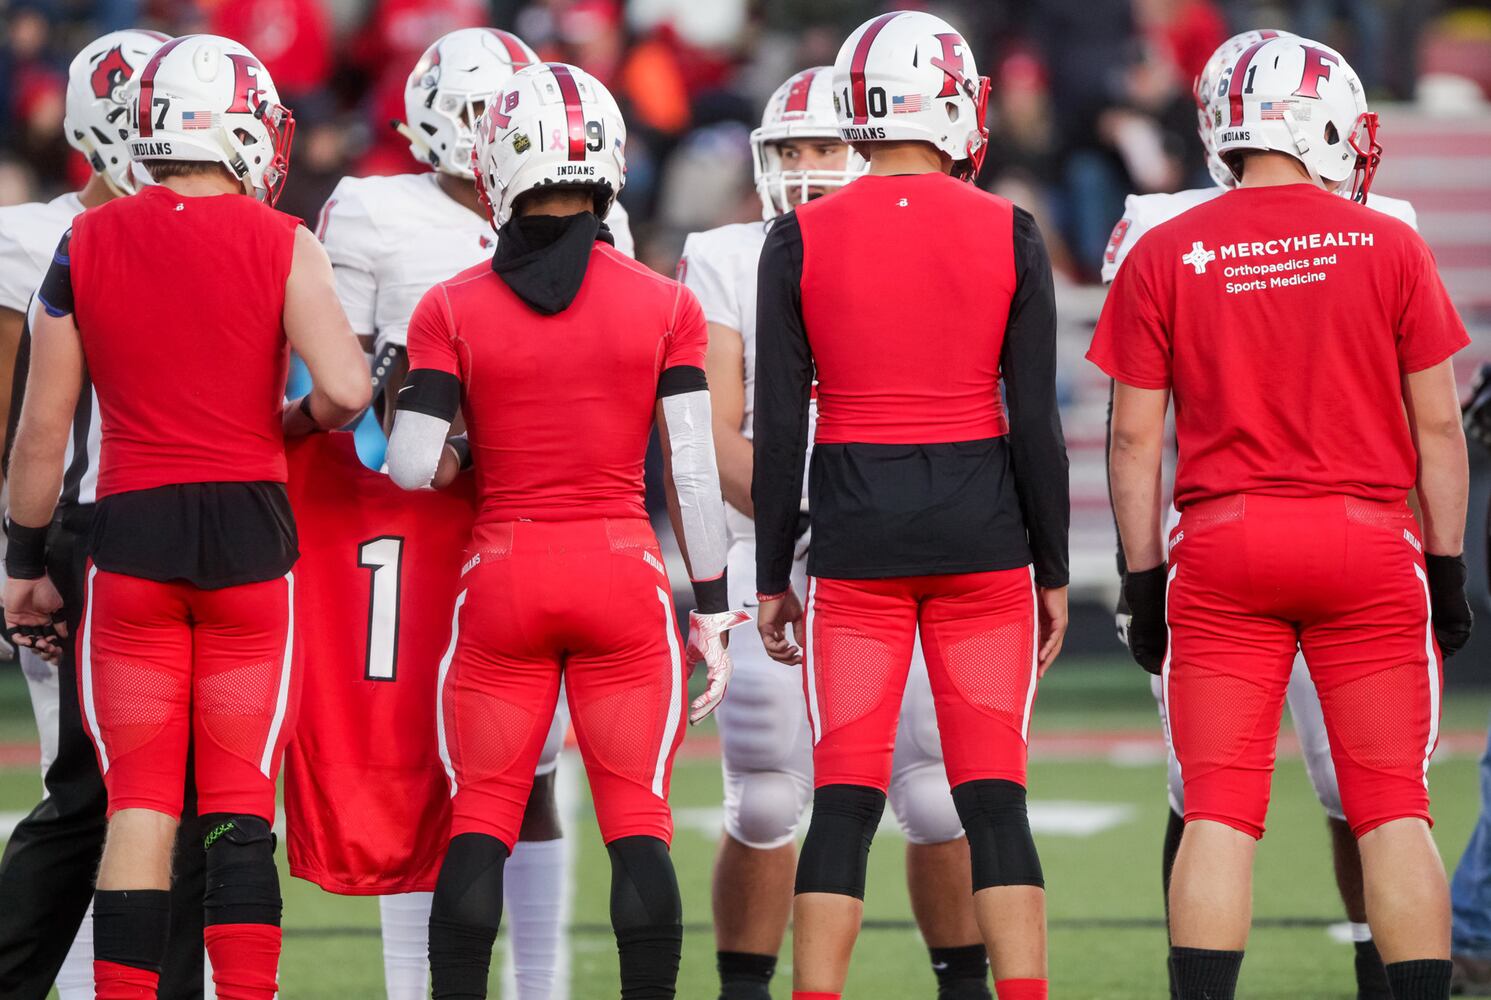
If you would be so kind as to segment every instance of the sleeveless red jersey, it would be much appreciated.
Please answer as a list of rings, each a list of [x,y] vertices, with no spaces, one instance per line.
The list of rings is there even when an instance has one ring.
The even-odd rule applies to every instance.
[[[521,300],[486,261],[434,286],[421,300],[410,321],[408,343],[410,370],[433,369],[458,376],[463,387],[462,406],[482,497],[481,522],[645,517],[643,465],[654,421],[659,377],[664,369],[680,365],[703,368],[708,332],[699,301],[683,285],[649,270],[604,243],[594,244],[582,287],[570,306],[555,315],[541,315]]]
[[[289,494],[302,535],[295,594],[305,668],[300,721],[285,758],[285,801],[290,872],[335,893],[360,895],[432,890],[448,840],[451,794],[438,750],[436,693],[439,663],[449,644],[460,571],[476,508],[472,477],[465,476],[449,490],[408,492],[359,463],[350,433],[313,435],[288,444]]]
[[[280,417],[289,360],[282,313],[298,220],[241,194],[186,198],[158,185],[85,212],[73,224],[69,251],[74,310],[101,415],[102,435],[97,496],[195,482],[284,482],[286,473]]]

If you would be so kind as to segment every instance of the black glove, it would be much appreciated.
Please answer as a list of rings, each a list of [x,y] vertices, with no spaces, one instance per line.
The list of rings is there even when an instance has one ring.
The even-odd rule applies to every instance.
[[[1473,616],[1466,594],[1467,570],[1463,555],[1449,556],[1426,554],[1425,559],[1430,598],[1432,626],[1443,657],[1447,659],[1464,647],[1469,640],[1473,623]]]
[[[1465,430],[1468,436],[1491,449],[1491,363],[1481,364],[1473,383],[1469,400],[1463,407],[1462,414]]]
[[[1125,574],[1123,582],[1123,594],[1131,613],[1127,634],[1127,643],[1131,654],[1139,665],[1153,675],[1161,673],[1168,646],[1168,633],[1166,615],[1166,595],[1168,566],[1163,563],[1153,569]]]

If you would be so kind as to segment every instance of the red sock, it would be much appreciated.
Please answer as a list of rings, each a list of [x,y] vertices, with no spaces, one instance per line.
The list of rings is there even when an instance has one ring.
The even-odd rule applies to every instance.
[[[203,933],[213,970],[213,979],[219,1000],[274,1000],[277,987],[277,967],[281,949],[281,927],[267,924],[246,923],[208,925]]]
[[[842,994],[838,993],[794,990],[792,993],[792,1000],[842,1000]]]
[[[153,1000],[158,996],[159,973],[105,960],[94,960],[95,1000]]]
[[[1048,979],[1006,979],[995,981],[995,989],[998,1000],[1048,1000]]]

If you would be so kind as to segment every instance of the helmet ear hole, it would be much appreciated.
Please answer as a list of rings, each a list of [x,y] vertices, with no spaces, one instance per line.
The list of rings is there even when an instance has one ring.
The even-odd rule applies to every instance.
[[[1323,133],[1326,142],[1330,145],[1335,145],[1339,143],[1341,138],[1340,134],[1333,122],[1327,122]]]
[[[960,110],[957,104],[951,101],[946,101],[944,105],[947,116],[950,122],[957,122],[960,116]]]

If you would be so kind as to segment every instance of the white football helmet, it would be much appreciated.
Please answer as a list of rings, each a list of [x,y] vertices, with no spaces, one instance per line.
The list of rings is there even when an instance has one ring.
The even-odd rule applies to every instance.
[[[102,175],[110,188],[120,196],[134,193],[137,185],[126,143],[129,136],[130,83],[152,54],[170,36],[157,32],[139,29],[125,29],[104,35],[84,47],[69,66],[64,127],[67,142],[87,158],[94,172]]]
[[[538,56],[525,42],[509,32],[491,28],[465,28],[444,35],[426,50],[408,77],[405,87],[406,122],[394,124],[410,143],[411,153],[420,161],[440,171],[469,179],[473,178],[472,157],[475,124],[482,115],[489,97],[506,84],[516,70],[540,61]]]
[[[851,148],[847,149],[845,166],[841,169],[783,170],[779,142],[791,139],[824,139],[841,142],[834,105],[832,67],[820,66],[801,71],[782,84],[769,99],[760,126],[750,134],[756,188],[763,206],[763,218],[769,220],[793,209],[787,192],[795,187],[799,193],[798,204],[806,202],[811,189],[831,189],[841,187],[868,170],[868,163]]]
[[[969,46],[961,34],[940,18],[917,10],[885,13],[863,24],[850,35],[839,51],[833,70],[834,99],[841,137],[850,142],[913,140],[928,142],[953,160],[953,176],[970,181],[976,176],[986,150],[988,131],[985,122],[990,80],[979,76]]]
[[[626,126],[614,98],[596,78],[576,67],[561,63],[541,63],[516,72],[501,90],[492,96],[477,126],[472,162],[477,176],[478,192],[495,229],[512,217],[514,202],[525,193],[547,185],[593,187],[596,214],[604,219],[625,181]]]
[[[1347,180],[1353,180],[1350,196],[1364,202],[1380,160],[1381,148],[1376,139],[1377,115],[1369,111],[1361,81],[1343,57],[1331,48],[1305,38],[1287,37],[1259,41],[1241,52],[1227,77],[1225,95],[1216,102],[1213,119],[1217,154],[1238,176],[1238,153],[1247,150],[1272,150],[1298,158],[1314,181],[1330,191],[1344,191]]]
[[[138,75],[131,103],[130,155],[137,161],[167,160],[220,162],[243,184],[244,192],[271,205],[278,199],[288,175],[290,149],[295,125],[291,111],[282,105],[272,79],[260,61],[242,44],[221,36],[200,34],[177,37],[159,46]]]
[[[1197,108],[1198,131],[1205,153],[1208,170],[1217,186],[1228,188],[1236,186],[1237,178],[1217,154],[1215,143],[1215,127],[1225,117],[1228,85],[1232,69],[1241,53],[1259,42],[1282,37],[1295,37],[1292,33],[1280,30],[1262,29],[1242,32],[1223,42],[1212,54],[1194,82],[1193,92]]]

